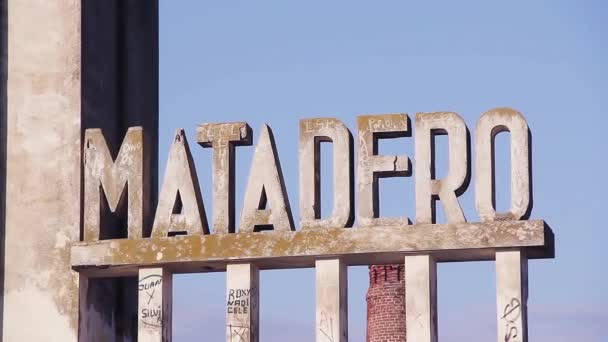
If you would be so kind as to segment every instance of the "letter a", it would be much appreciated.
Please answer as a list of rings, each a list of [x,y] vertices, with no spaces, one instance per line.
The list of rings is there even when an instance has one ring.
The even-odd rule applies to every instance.
[[[276,149],[272,132],[268,126],[264,125],[261,133],[260,138],[255,150],[244,200],[244,204],[241,217],[239,232],[251,232],[255,231],[256,226],[261,226],[272,225],[275,230],[294,230],[293,220]],[[267,200],[270,203],[271,209],[266,209]]]
[[[152,237],[166,237],[169,233],[202,234],[208,234],[208,226],[195,168],[183,129],[178,129],[169,155],[152,231]]]

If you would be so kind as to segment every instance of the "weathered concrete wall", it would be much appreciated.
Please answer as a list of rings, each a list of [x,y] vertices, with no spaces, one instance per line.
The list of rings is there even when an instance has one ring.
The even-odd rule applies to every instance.
[[[78,276],[70,270],[68,242],[79,240],[80,230],[80,44],[81,1],[77,0],[38,1],[32,0],[8,0],[7,162],[6,215],[4,276],[4,290],[3,341],[75,341],[77,336],[78,310]]]
[[[144,145],[149,150],[145,154],[151,158],[144,158],[143,165],[147,177],[142,182],[146,191],[142,211],[149,214],[142,218],[143,227],[150,228],[156,200],[157,189],[158,123],[158,4],[156,0],[82,0],[82,111],[81,124],[82,132],[89,128],[101,128],[110,151],[114,159],[129,127],[140,126],[144,131]],[[138,322],[137,311],[137,277],[96,279],[81,278],[81,283],[86,285],[86,304],[82,308],[80,338],[86,341],[131,341],[136,339]],[[106,237],[127,237],[126,210],[113,214],[106,210],[101,217],[102,230],[111,232]]]
[[[138,0],[9,0],[1,2],[8,24],[0,31],[6,35],[8,48],[2,48],[2,80],[6,77],[6,101],[0,88],[2,109],[6,103],[6,158],[0,158],[0,178],[7,187],[0,203],[0,227],[2,235],[4,276],[2,330],[3,341],[76,341],[78,333],[78,298],[80,281],[83,296],[90,299],[84,307],[91,316],[86,316],[81,327],[88,341],[118,339],[129,340],[135,337],[137,328],[136,304],[137,278],[93,280],[78,277],[70,268],[68,244],[81,238],[81,145],[83,129],[93,127],[103,128],[111,143],[110,149],[117,147],[129,126],[143,126],[154,157],[146,161],[146,167],[156,174],[158,115],[158,1]],[[152,202],[156,201],[156,178],[146,179],[150,185]],[[108,217],[104,224],[120,226],[123,220]],[[0,114],[0,139],[4,139],[4,114]],[[6,198],[6,228],[3,224],[3,203]],[[5,183],[3,172],[5,159],[7,167]],[[94,331],[98,334],[86,335],[87,331]]]
[[[144,160],[144,167],[152,178],[143,180],[144,184],[149,184],[151,203],[143,203],[152,206],[151,210],[143,209],[150,214],[143,219],[143,227],[151,228],[157,193],[158,147],[158,4],[156,0],[82,0],[82,129],[98,128],[102,130],[111,154],[115,159],[128,127],[141,126],[144,131],[144,145],[150,148],[150,160]],[[110,215],[104,215],[105,225],[126,227],[126,220]]]
[[[7,140],[6,133],[7,115],[6,111],[7,71],[7,29],[8,25],[7,18],[7,2],[3,0],[0,3],[0,236],[4,236],[5,231],[6,179],[6,144]],[[4,265],[4,252],[5,248],[4,239],[0,238],[0,265]],[[3,315],[3,301],[0,299],[0,331],[2,331]],[[4,272],[0,272],[0,293],[4,293]],[[0,333],[0,342],[2,335]]]

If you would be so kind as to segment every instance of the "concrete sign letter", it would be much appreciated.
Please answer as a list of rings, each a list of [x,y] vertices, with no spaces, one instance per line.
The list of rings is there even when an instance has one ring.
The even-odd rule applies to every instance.
[[[529,129],[525,118],[518,112],[509,108],[497,108],[484,113],[478,121],[475,132],[476,151],[475,156],[475,200],[477,211],[482,221],[515,220],[526,218],[529,214],[532,205],[531,190],[530,153]],[[510,158],[511,162],[511,205],[508,213],[496,213],[495,202],[494,167],[495,162],[494,149],[494,141],[497,134],[505,131],[510,132],[511,136]]]
[[[268,126],[264,125],[261,133],[260,138],[255,150],[249,175],[248,183],[245,194],[239,230],[239,232],[252,232],[256,230],[256,226],[263,226],[272,225],[274,230],[295,230],[293,220],[281,169],[272,132]],[[270,209],[265,209],[268,201],[270,205]]]
[[[332,118],[318,118],[314,119],[304,119],[300,121],[300,140],[299,155],[300,177],[300,219],[302,228],[341,228],[351,226],[354,220],[354,178],[352,165],[353,161],[353,138],[348,128],[339,120]],[[320,142],[333,142],[334,149],[333,158],[334,206],[331,216],[325,219],[321,219],[321,178],[320,171],[321,165]]]
[[[186,137],[182,128],[176,131],[174,140],[169,153],[165,174],[157,208],[152,233],[152,237],[165,237],[171,234],[208,234],[208,226],[195,167]]]
[[[116,212],[118,208],[123,206],[126,199],[128,203],[128,238],[142,238],[144,234],[144,219],[147,215],[147,204],[149,200],[143,173],[148,171],[143,168],[144,158],[143,129],[139,127],[132,127],[127,131],[115,161],[113,161],[101,129],[86,129],[85,134],[84,159],[84,241],[98,240],[106,234],[101,232],[101,207],[106,205],[102,200],[102,193],[104,193],[111,212]],[[125,188],[128,194],[124,196]]]
[[[416,163],[415,168],[416,190],[416,223],[435,223],[435,207],[437,199],[441,200],[444,207],[448,223],[459,223],[466,222],[465,216],[459,203],[457,197],[465,191],[468,184],[469,166],[469,135],[465,122],[458,114],[450,112],[440,112],[436,113],[417,113],[416,118],[415,147]],[[439,180],[435,179],[434,140],[436,135],[447,135],[449,143],[449,165],[448,172],[445,178]]]
[[[409,218],[379,218],[378,178],[387,177],[404,177],[411,174],[409,157],[404,155],[394,156],[377,155],[378,139],[383,138],[390,138],[405,137],[410,135],[410,124],[408,114],[387,114],[385,115],[369,115],[357,117],[358,131],[357,185],[358,203],[358,221],[361,226],[407,225],[411,223]]]
[[[197,127],[197,139],[199,144],[204,147],[213,147],[213,221],[214,233],[233,233],[235,228],[235,177],[234,173],[235,153],[235,146],[244,145],[251,145],[251,129],[247,123],[243,122],[236,122],[232,123],[204,124]]]

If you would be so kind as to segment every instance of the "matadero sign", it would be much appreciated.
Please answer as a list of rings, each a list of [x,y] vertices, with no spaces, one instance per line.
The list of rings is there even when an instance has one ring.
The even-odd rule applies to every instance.
[[[140,320],[140,334],[151,341],[160,335],[166,338],[170,315],[161,315],[170,294],[170,273],[228,270],[227,309],[227,341],[258,341],[258,269],[313,267],[317,268],[317,341],[346,341],[346,266],[385,263],[405,263],[408,341],[436,341],[435,263],[439,261],[497,260],[499,341],[526,341],[525,315],[527,259],[553,257],[552,233],[543,220],[528,220],[532,206],[530,131],[523,115],[509,108],[497,108],[484,113],[476,123],[472,147],[467,125],[456,112],[417,113],[414,122],[415,156],[378,154],[378,140],[413,136],[408,114],[363,115],[358,117],[355,137],[344,123],[334,118],[302,119],[299,125],[299,205],[300,229],[296,230],[273,135],[269,125],[262,126],[253,156],[238,226],[235,219],[235,147],[252,145],[253,130],[246,122],[209,123],[198,126],[196,140],[203,147],[212,149],[213,186],[212,219],[209,225],[189,145],[183,129],[176,132],[170,149],[157,207],[153,208],[151,194],[150,148],[142,128],[136,127],[128,129],[117,156],[113,159],[100,129],[86,129],[84,144],[84,220],[83,241],[72,246],[71,263],[76,270],[89,277],[140,275],[140,307],[146,310]],[[378,178],[415,177],[415,218],[379,216]],[[495,206],[494,137],[503,130],[510,132],[511,201],[509,211],[498,213]],[[321,214],[320,145],[323,141],[333,144],[333,210],[323,218]],[[434,140],[436,135],[447,135],[449,151],[448,169],[445,178],[435,179]],[[480,222],[468,223],[458,199],[467,188],[471,179],[475,189],[475,203]],[[102,224],[107,211],[126,214],[127,229]],[[447,224],[435,224],[436,202],[443,206]]]

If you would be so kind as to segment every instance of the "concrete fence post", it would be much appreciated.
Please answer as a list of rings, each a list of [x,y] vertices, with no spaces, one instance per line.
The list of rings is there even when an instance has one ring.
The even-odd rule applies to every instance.
[[[527,294],[528,290],[527,269],[527,258],[524,252],[519,250],[509,250],[496,252],[496,275],[497,297],[497,323],[498,331],[497,342],[527,342]]]
[[[316,342],[348,342],[347,277],[347,267],[343,261],[339,259],[327,259],[325,260],[317,260],[315,265],[316,271]]]
[[[405,280],[406,324],[407,329],[406,334],[406,341],[419,342],[437,342],[437,321],[436,262],[432,256],[426,255],[405,256]]]
[[[143,268],[139,270],[138,295],[138,342],[170,342],[172,339],[172,274],[167,268]]]
[[[226,324],[226,342],[259,342],[259,271],[255,265],[248,263],[242,264],[228,264],[226,273],[227,279]]]

